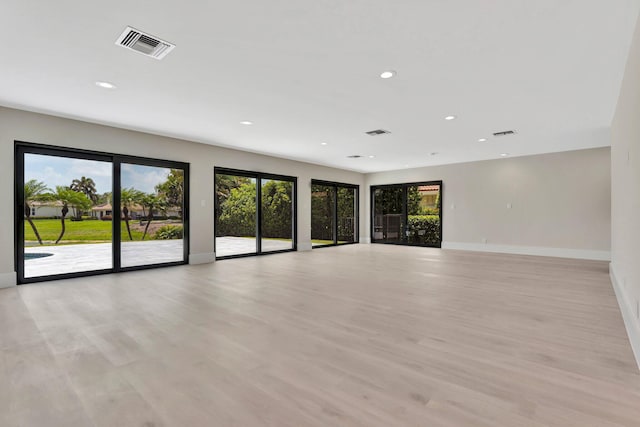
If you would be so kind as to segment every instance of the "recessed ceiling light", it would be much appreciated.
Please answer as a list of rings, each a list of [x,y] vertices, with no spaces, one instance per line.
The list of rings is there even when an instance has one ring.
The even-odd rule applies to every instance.
[[[322,143],[319,144],[325,146],[328,144],[326,142],[322,142]]]
[[[110,89],[115,89],[116,87],[115,85],[109,82],[102,81],[98,81],[94,83],[101,88]]]
[[[407,164],[405,164],[404,167],[407,168],[410,166]]]
[[[505,157],[506,157],[510,154],[508,153],[501,153],[500,156]]]
[[[485,138],[482,138],[478,139],[478,142],[485,142],[488,140]]]
[[[375,155],[370,155],[367,157],[371,158],[375,158]]]
[[[430,156],[434,156],[440,154],[437,152],[432,152],[431,151]]]
[[[247,120],[239,122],[244,125],[253,125],[253,122],[252,121],[248,121]]]
[[[383,72],[380,74],[380,77],[384,79],[388,79],[394,77],[396,74],[396,72],[392,70],[388,70]]]
[[[454,115],[448,115],[450,116],[446,116],[445,119],[446,120],[450,121],[455,119],[458,118]]]

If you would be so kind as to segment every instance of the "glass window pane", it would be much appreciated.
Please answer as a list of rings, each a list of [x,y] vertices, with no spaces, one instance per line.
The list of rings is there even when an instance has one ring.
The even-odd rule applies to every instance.
[[[338,243],[350,243],[354,242],[357,235],[356,229],[357,225],[356,214],[356,189],[344,187],[337,187],[337,196],[338,208],[337,212],[338,216]]]
[[[256,179],[243,176],[216,174],[215,178],[216,216],[216,257],[247,254],[257,253],[257,213],[256,202],[257,196]]]
[[[395,243],[403,240],[402,232],[403,228],[403,199],[402,194],[404,190],[400,187],[388,187],[386,188],[378,188],[374,190],[374,225],[372,238],[374,241],[391,242]]]
[[[25,196],[24,217],[24,277],[29,278],[53,275],[112,269],[112,224],[110,220],[101,221],[96,215],[95,207],[110,200],[112,189],[112,162],[90,160],[26,153],[24,157],[24,192]]]
[[[316,184],[312,184],[311,205],[311,232],[312,246],[319,246],[335,244],[334,225],[335,194],[333,186],[329,186]]]
[[[184,261],[183,217],[184,195],[184,170],[126,163],[121,163],[121,207],[115,210],[115,214],[119,214],[121,219],[121,267],[130,267]],[[96,207],[96,215],[104,219],[113,215],[111,205],[107,203]]]
[[[293,182],[287,181],[268,179],[261,179],[261,210],[262,214],[261,235],[261,252],[269,252],[283,250],[289,250],[293,248]]]
[[[430,245],[439,244],[441,238],[440,233],[440,185],[412,185],[407,187],[407,225],[406,236],[408,244],[425,245]]]

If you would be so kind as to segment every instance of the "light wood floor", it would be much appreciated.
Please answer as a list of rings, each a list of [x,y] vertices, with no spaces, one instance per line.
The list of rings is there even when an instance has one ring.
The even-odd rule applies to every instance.
[[[189,426],[375,426],[486,427],[507,426],[640,426],[640,380],[608,277],[606,263],[379,245],[358,245],[260,257],[220,261],[212,265],[189,266],[30,285],[0,291],[0,426]]]

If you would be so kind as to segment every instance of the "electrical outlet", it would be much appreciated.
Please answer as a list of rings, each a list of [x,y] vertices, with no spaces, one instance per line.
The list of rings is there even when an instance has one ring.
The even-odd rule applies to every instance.
[[[455,204],[451,204],[451,209],[455,209],[456,207],[456,205]]]
[[[487,238],[482,238],[482,243],[485,244],[487,243]]]
[[[511,203],[507,203],[507,209],[511,209],[512,208],[512,204]]]

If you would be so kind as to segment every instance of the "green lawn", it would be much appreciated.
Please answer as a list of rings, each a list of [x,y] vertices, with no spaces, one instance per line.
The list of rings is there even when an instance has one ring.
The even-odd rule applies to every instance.
[[[60,244],[67,244],[81,242],[111,242],[112,234],[112,222],[97,220],[71,221],[67,219],[65,222],[66,226],[66,232]],[[33,221],[43,241],[48,243],[55,242],[59,235],[61,230],[61,221],[57,219],[35,219]],[[37,242],[35,235],[29,223],[25,220],[25,242]],[[132,229],[132,236],[134,240],[141,240],[143,233]],[[123,221],[121,225],[123,241],[128,239],[125,223]]]

